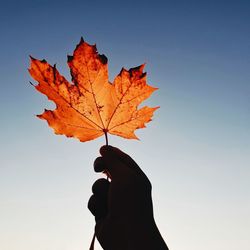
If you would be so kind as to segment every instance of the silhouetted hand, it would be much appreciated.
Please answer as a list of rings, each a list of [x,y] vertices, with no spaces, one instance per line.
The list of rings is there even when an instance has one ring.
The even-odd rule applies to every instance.
[[[89,200],[88,207],[95,217],[96,221],[95,232],[98,240],[104,250],[168,250],[167,246],[161,236],[154,221],[151,194],[151,185],[150,181],[132,158],[117,148],[110,146],[103,146],[100,150],[101,157],[97,158],[94,163],[94,168],[96,172],[102,172],[104,171],[110,175],[111,182],[103,178],[96,181],[92,187],[93,194]]]

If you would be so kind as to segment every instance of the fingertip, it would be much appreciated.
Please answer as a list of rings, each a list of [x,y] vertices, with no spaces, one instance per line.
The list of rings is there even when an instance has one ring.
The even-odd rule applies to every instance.
[[[102,172],[106,169],[105,164],[102,157],[97,157],[95,161],[94,162],[94,171],[97,172]]]
[[[105,155],[113,149],[114,148],[110,145],[105,145],[100,148],[100,153],[102,156]]]
[[[100,220],[100,219],[105,217],[107,214],[107,201],[104,200],[99,198],[98,196],[94,195],[92,195],[89,200],[87,206],[90,211],[95,217],[96,220]]]
[[[94,184],[92,186],[92,190],[93,194],[103,198],[107,198],[108,193],[109,189],[110,182],[108,180],[104,178],[99,178],[101,179],[96,180]]]
[[[95,214],[96,200],[94,195],[90,195],[92,196],[90,197],[88,202],[87,207],[91,212],[94,216]]]

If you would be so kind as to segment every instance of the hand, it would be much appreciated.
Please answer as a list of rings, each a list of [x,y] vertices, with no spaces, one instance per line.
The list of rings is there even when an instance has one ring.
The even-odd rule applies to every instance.
[[[117,148],[110,146],[103,146],[100,150],[101,157],[97,158],[94,163],[94,168],[96,172],[105,172],[109,175],[111,182],[103,178],[96,181],[92,187],[93,195],[89,198],[88,207],[95,217],[96,221],[95,231],[97,238],[104,250],[168,250],[167,246],[161,236],[158,230],[153,217],[153,210],[151,194],[151,182],[132,158]]]

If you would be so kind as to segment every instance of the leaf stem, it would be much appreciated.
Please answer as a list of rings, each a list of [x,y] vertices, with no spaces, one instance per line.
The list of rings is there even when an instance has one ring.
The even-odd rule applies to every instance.
[[[107,131],[104,131],[105,136],[106,146],[108,145],[108,138]]]
[[[93,236],[89,250],[94,250],[95,236],[96,238],[95,230]]]

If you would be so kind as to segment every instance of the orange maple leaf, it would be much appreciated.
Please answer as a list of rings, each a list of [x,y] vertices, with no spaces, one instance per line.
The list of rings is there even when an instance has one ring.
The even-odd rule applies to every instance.
[[[29,71],[31,75],[39,84],[35,86],[37,90],[45,95],[56,104],[56,110],[45,110],[43,114],[37,116],[40,118],[47,120],[48,124],[54,129],[55,134],[63,134],[69,137],[73,137],[78,138],[82,142],[94,139],[105,134],[107,142],[107,133],[130,139],[138,139],[134,133],[135,129],[144,128],[146,123],[150,121],[154,112],[158,107],[151,108],[146,106],[142,108],[138,109],[138,105],[152,94],[157,89],[146,84],[146,73],[143,72],[144,65],[127,70],[123,68],[112,84],[108,81],[108,68],[106,55],[99,55],[95,45],[90,45],[81,39],[72,56],[68,56],[68,63],[72,78],[73,84],[68,82],[58,71],[55,66],[51,66],[44,60],[40,61],[31,57],[31,65]]]

